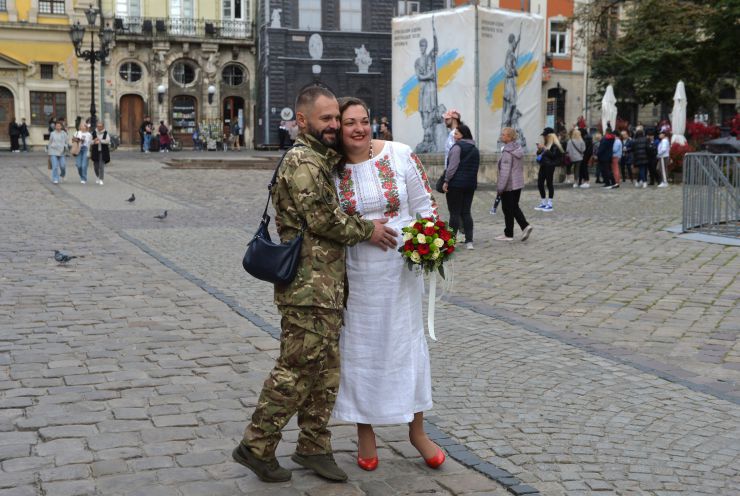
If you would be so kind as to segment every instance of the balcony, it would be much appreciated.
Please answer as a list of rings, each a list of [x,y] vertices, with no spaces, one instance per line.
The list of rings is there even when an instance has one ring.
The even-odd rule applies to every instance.
[[[158,40],[170,40],[177,39],[188,40],[195,39],[199,41],[212,39],[222,41],[227,40],[252,42],[254,38],[250,21],[239,20],[218,20],[179,18],[122,17],[118,17],[113,21],[117,40],[134,40],[144,38]]]

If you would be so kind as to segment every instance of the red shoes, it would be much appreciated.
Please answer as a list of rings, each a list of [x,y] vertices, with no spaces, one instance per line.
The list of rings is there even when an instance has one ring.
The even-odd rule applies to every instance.
[[[436,469],[440,467],[444,462],[446,458],[444,452],[437,446],[437,451],[435,455],[431,458],[425,459],[426,464],[431,468]]]
[[[360,457],[358,452],[357,463],[360,468],[367,471],[374,471],[378,467],[379,461],[377,455],[374,457],[365,459]]]

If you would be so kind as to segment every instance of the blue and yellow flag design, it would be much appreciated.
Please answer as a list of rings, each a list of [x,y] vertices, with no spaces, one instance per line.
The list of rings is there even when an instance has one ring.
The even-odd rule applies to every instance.
[[[486,101],[493,112],[502,109],[505,77],[505,71],[503,67],[490,76],[487,84]],[[517,68],[518,74],[516,84],[518,90],[527,84],[532,78],[538,68],[537,62],[534,56],[534,52],[528,52],[517,57]]]
[[[437,84],[438,90],[443,88],[449,84],[454,78],[464,63],[464,57],[459,55],[459,49],[453,49],[445,52],[437,57]],[[404,112],[408,116],[418,111],[419,89],[419,82],[415,74],[404,82],[400,90],[398,100],[398,105]]]

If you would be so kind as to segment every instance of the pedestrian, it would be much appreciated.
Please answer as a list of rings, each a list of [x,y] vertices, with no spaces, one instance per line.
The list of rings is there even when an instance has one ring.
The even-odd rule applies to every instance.
[[[152,137],[153,127],[150,116],[146,116],[143,121],[139,129],[139,133],[141,140],[141,151],[144,153],[149,153],[151,148],[151,141]]]
[[[98,121],[96,128],[92,134],[92,149],[91,154],[94,167],[94,171],[97,177],[96,183],[103,187],[104,181],[104,166],[110,162],[110,137],[104,125],[104,121]]]
[[[449,226],[456,234],[462,224],[465,237],[465,245],[468,250],[474,249],[473,242],[473,234],[474,224],[471,211],[474,194],[477,187],[477,177],[480,164],[480,154],[469,127],[463,124],[458,124],[454,132],[456,142],[450,150],[447,160],[443,190],[446,194],[447,203],[450,216]]]
[[[48,123],[48,130],[49,134],[50,134],[55,131],[55,127],[56,121],[57,121],[56,116],[52,115],[49,120]]]
[[[534,228],[528,222],[519,206],[519,202],[524,182],[524,169],[522,160],[525,152],[517,140],[518,136],[514,128],[506,127],[502,129],[500,140],[504,145],[498,163],[497,193],[501,199],[502,210],[504,214],[505,224],[504,234],[493,239],[504,241],[513,241],[514,229],[514,221],[516,221],[522,231],[522,241],[526,241]]]
[[[64,180],[66,173],[65,154],[68,147],[68,135],[64,130],[61,122],[57,121],[54,126],[54,131],[50,133],[49,140],[47,147],[47,152],[52,164],[52,175],[51,177],[53,184],[59,184],[59,182]]]
[[[572,129],[571,136],[566,146],[566,150],[572,165],[574,174],[573,183],[573,188],[584,187],[583,184],[588,184],[588,179],[587,164],[584,164],[584,155],[586,151],[586,142],[582,139],[581,132],[577,129]]]
[[[598,166],[604,179],[603,189],[611,189],[615,186],[615,181],[612,170],[612,161],[614,150],[614,143],[616,139],[615,135],[612,133],[611,128],[607,128],[606,132],[599,142],[599,147],[597,153]]]
[[[648,151],[648,170],[650,179],[649,186],[653,186],[660,183],[660,179],[657,170],[657,145],[659,144],[659,140],[655,138],[655,130],[651,130],[646,133],[649,146]]]
[[[638,126],[636,130],[635,138],[632,144],[632,158],[634,166],[638,168],[638,180],[635,186],[645,188],[647,187],[647,177],[650,154],[649,150],[652,145],[645,135],[643,128]]]
[[[591,158],[591,164],[595,164],[595,176],[596,178],[595,183],[599,184],[603,183],[602,179],[601,168],[599,165],[597,154],[599,149],[600,143],[603,137],[602,133],[596,132],[593,137],[592,153]]]
[[[370,221],[356,215],[347,215],[340,208],[334,178],[334,169],[342,157],[335,151],[340,115],[337,100],[327,88],[311,86],[300,92],[295,107],[300,133],[293,148],[286,153],[272,191],[277,229],[283,243],[303,233],[301,256],[295,278],[291,283],[275,287],[275,301],[282,316],[281,323],[280,354],[262,389],[250,424],[246,427],[243,440],[233,451],[234,460],[249,468],[264,482],[283,482],[291,479],[291,472],[280,466],[274,454],[283,428],[296,412],[300,429],[293,461],[330,480],[345,481],[348,475],[334,461],[328,427],[339,384],[339,337],[345,304],[346,246],[369,240],[383,250],[395,247],[397,232],[385,226],[386,219]]]
[[[393,140],[393,136],[390,130],[389,126],[387,122],[381,122],[380,125],[380,139],[387,141],[391,141]]]
[[[16,117],[12,117],[8,127],[8,132],[11,144],[10,151],[14,153],[19,153],[20,151],[19,141],[21,132],[20,127],[15,118]]]
[[[612,189],[619,189],[621,181],[620,168],[620,162],[622,157],[623,151],[623,146],[622,141],[619,136],[615,134],[614,137],[612,157],[611,164],[611,170],[614,182]]]
[[[590,186],[589,168],[593,161],[594,143],[593,139],[589,134],[585,127],[580,127],[578,130],[585,144],[585,148],[581,165],[579,181],[581,182],[580,188],[589,188]]]
[[[332,416],[336,419],[357,424],[358,446],[357,465],[364,470],[375,470],[379,462],[373,425],[407,423],[411,443],[430,467],[437,468],[445,461],[444,452],[430,440],[423,427],[424,411],[432,408],[431,368],[428,348],[424,335],[422,304],[424,288],[422,273],[409,270],[396,251],[381,252],[368,242],[347,249],[347,277],[349,291],[340,342],[340,386]],[[340,99],[342,153],[346,159],[339,164],[336,182],[342,209],[348,214],[361,213],[364,219],[389,219],[387,226],[399,231],[416,220],[416,216],[437,217],[437,210],[423,166],[408,146],[402,143],[372,139],[367,105],[361,99],[347,97]],[[388,178],[398,178],[389,184]]]
[[[657,150],[657,157],[660,164],[660,169],[661,181],[658,185],[659,188],[663,188],[668,187],[667,176],[667,170],[670,154],[670,144],[666,130],[661,130],[659,135],[660,141]]]
[[[159,143],[159,153],[168,153],[170,150],[171,137],[170,136],[170,130],[164,121],[160,121],[160,124],[158,129]]]
[[[448,137],[445,143],[445,166],[447,166],[447,160],[451,148],[456,143],[455,134],[455,129],[462,123],[459,111],[455,109],[451,109],[444,113],[443,116],[445,125],[449,131]]]
[[[625,179],[628,177],[633,184],[635,183],[632,171],[633,163],[633,140],[630,136],[630,133],[626,130],[621,130],[622,156],[620,162],[621,177]]]
[[[231,127],[231,134],[233,137],[233,146],[236,151],[240,151],[240,136],[241,130],[238,121],[234,121],[233,125]]]
[[[544,144],[537,142],[537,161],[539,162],[538,181],[538,187],[541,199],[540,204],[534,209],[539,211],[548,212],[553,211],[554,186],[553,182],[555,167],[561,165],[564,152],[563,148],[553,128],[549,127],[545,127],[541,135],[545,140]],[[547,183],[547,196],[544,188]]]
[[[379,137],[379,124],[377,118],[373,118],[371,127],[372,131],[372,138],[374,139],[378,139]]]
[[[77,142],[79,145],[79,151],[76,157],[75,156],[76,165],[80,179],[81,184],[86,184],[87,180],[88,158],[89,149],[93,138],[86,123],[81,123],[78,131],[76,131],[72,138],[73,142]]]
[[[193,129],[192,137],[194,149],[194,151],[201,151],[201,147],[199,129],[196,125]]]
[[[20,137],[22,145],[21,151],[28,152],[27,141],[30,135],[27,124],[25,118],[22,118],[22,121],[20,125]]]

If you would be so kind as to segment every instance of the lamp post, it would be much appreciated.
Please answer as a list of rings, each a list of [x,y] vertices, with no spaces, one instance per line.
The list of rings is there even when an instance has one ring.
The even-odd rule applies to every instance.
[[[91,46],[90,50],[80,50],[84,39],[85,29],[78,21],[70,28],[70,36],[75,48],[75,52],[76,56],[91,63],[91,96],[90,115],[91,127],[94,129],[97,123],[96,107],[95,102],[95,65],[96,61],[102,62],[109,54],[109,47],[114,37],[114,30],[108,25],[100,31],[99,35],[101,46],[101,50],[95,50],[94,37],[92,29],[95,25],[99,11],[91,5],[85,12],[86,17],[91,30]]]

